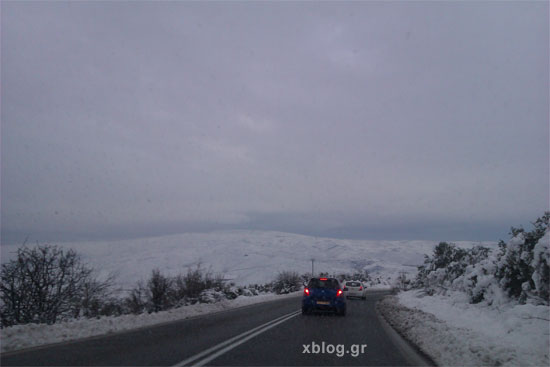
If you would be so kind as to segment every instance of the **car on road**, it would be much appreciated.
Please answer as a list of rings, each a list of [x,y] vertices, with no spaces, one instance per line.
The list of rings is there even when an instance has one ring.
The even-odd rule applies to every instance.
[[[307,314],[316,311],[327,311],[334,312],[342,316],[346,316],[346,299],[343,292],[343,287],[337,278],[331,278],[321,277],[319,278],[311,278],[306,287],[305,285],[302,302],[302,314]]]
[[[345,281],[343,291],[346,298],[355,297],[360,298],[364,300],[366,299],[366,288],[362,282],[358,281]]]

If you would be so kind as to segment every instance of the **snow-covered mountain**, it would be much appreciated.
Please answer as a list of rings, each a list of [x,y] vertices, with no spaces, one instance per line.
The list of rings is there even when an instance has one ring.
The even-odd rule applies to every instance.
[[[315,272],[341,273],[368,270],[371,276],[380,278],[383,285],[389,285],[401,272],[414,273],[417,265],[423,262],[424,254],[430,254],[437,241],[382,241],[333,239],[270,231],[220,231],[208,233],[193,233],[156,237],[111,241],[61,243],[60,246],[74,249],[81,254],[85,261],[102,274],[114,273],[117,277],[117,281],[123,288],[132,288],[139,279],[147,279],[153,268],[158,268],[166,274],[175,275],[199,264],[215,273],[222,273],[228,279],[242,285],[268,282],[274,279],[278,272],[288,270],[304,273],[311,271],[311,259],[314,259]],[[2,262],[12,259],[18,246],[12,245],[1,245]],[[466,242],[457,242],[458,246],[469,247],[480,243]],[[486,246],[496,247],[496,243],[481,243]]]

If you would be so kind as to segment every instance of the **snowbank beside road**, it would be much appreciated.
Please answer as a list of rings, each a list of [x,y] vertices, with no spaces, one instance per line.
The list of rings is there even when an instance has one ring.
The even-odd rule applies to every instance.
[[[476,365],[511,366],[548,366],[550,341],[549,328],[550,308],[546,306],[508,304],[497,308],[481,304],[469,304],[466,296],[461,293],[452,293],[447,296],[424,296],[418,291],[408,291],[392,297],[388,297],[379,303],[379,310],[385,317],[399,332],[416,345],[439,365],[462,365],[469,366]]]
[[[135,315],[125,315],[117,317],[104,317],[97,319],[82,319],[50,325],[42,324],[32,324],[18,325],[6,328],[0,330],[0,338],[1,352],[5,352],[42,345],[119,332],[192,317],[240,307],[253,304],[301,295],[301,291],[289,294],[283,295],[268,294],[249,297],[241,296],[233,300],[225,300],[217,303],[209,304],[199,303],[170,310],[156,313]]]

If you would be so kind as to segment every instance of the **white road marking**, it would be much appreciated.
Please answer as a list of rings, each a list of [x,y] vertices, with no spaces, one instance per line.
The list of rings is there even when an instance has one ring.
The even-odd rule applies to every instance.
[[[299,310],[282,316],[240,334],[205,350],[174,365],[173,367],[182,367],[190,364],[194,366],[202,366],[221,355],[231,350],[258,335],[276,326],[279,324],[299,315],[301,311]],[[200,359],[206,357],[201,360]]]

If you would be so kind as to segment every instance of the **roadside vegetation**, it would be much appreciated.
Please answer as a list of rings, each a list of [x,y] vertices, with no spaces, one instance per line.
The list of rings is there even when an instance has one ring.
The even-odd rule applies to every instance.
[[[0,289],[0,315],[2,327],[19,324],[34,323],[43,323],[52,324],[65,319],[81,316],[91,317],[99,314],[116,312],[112,307],[112,277],[101,280],[94,275],[94,271],[83,262],[78,254],[72,250],[67,251],[55,246],[44,245],[33,248],[24,247],[19,249],[16,259],[2,265]]]
[[[467,294],[471,303],[477,303],[484,302],[491,306],[495,302],[515,301],[521,304],[550,305],[550,249],[548,229],[549,228],[550,212],[547,212],[533,223],[533,227],[529,232],[522,228],[512,227],[510,231],[511,238],[508,242],[500,241],[498,250],[493,250],[479,245],[469,249],[462,249],[451,243],[441,242],[435,247],[432,256],[426,256],[423,265],[418,268],[418,273],[415,280],[408,283],[408,287],[421,288],[429,295],[445,293],[449,291],[459,291]]]
[[[152,313],[199,303],[212,303],[234,299],[240,296],[252,296],[271,293],[282,294],[299,291],[306,276],[286,270],[278,274],[273,282],[264,284],[254,284],[247,286],[237,286],[224,278],[223,274],[215,274],[199,265],[175,276],[169,276],[154,268],[146,281],[138,281],[133,288],[124,292],[117,288],[114,276],[101,277],[73,250],[67,250],[57,246],[46,244],[19,248],[15,259],[2,264],[0,288],[0,322],[2,327],[33,323],[38,324],[51,324],[73,319],[132,314]]]
[[[378,305],[377,309],[401,334],[433,359],[437,365],[549,366],[548,348],[550,340],[548,334],[548,323],[550,319],[550,230],[549,226],[550,212],[546,213],[531,224],[532,228],[528,230],[511,227],[509,241],[500,241],[498,247],[488,248],[481,246],[466,249],[447,242],[441,242],[435,247],[431,256],[427,256],[414,279],[404,279],[401,289],[408,291],[384,298]]]

